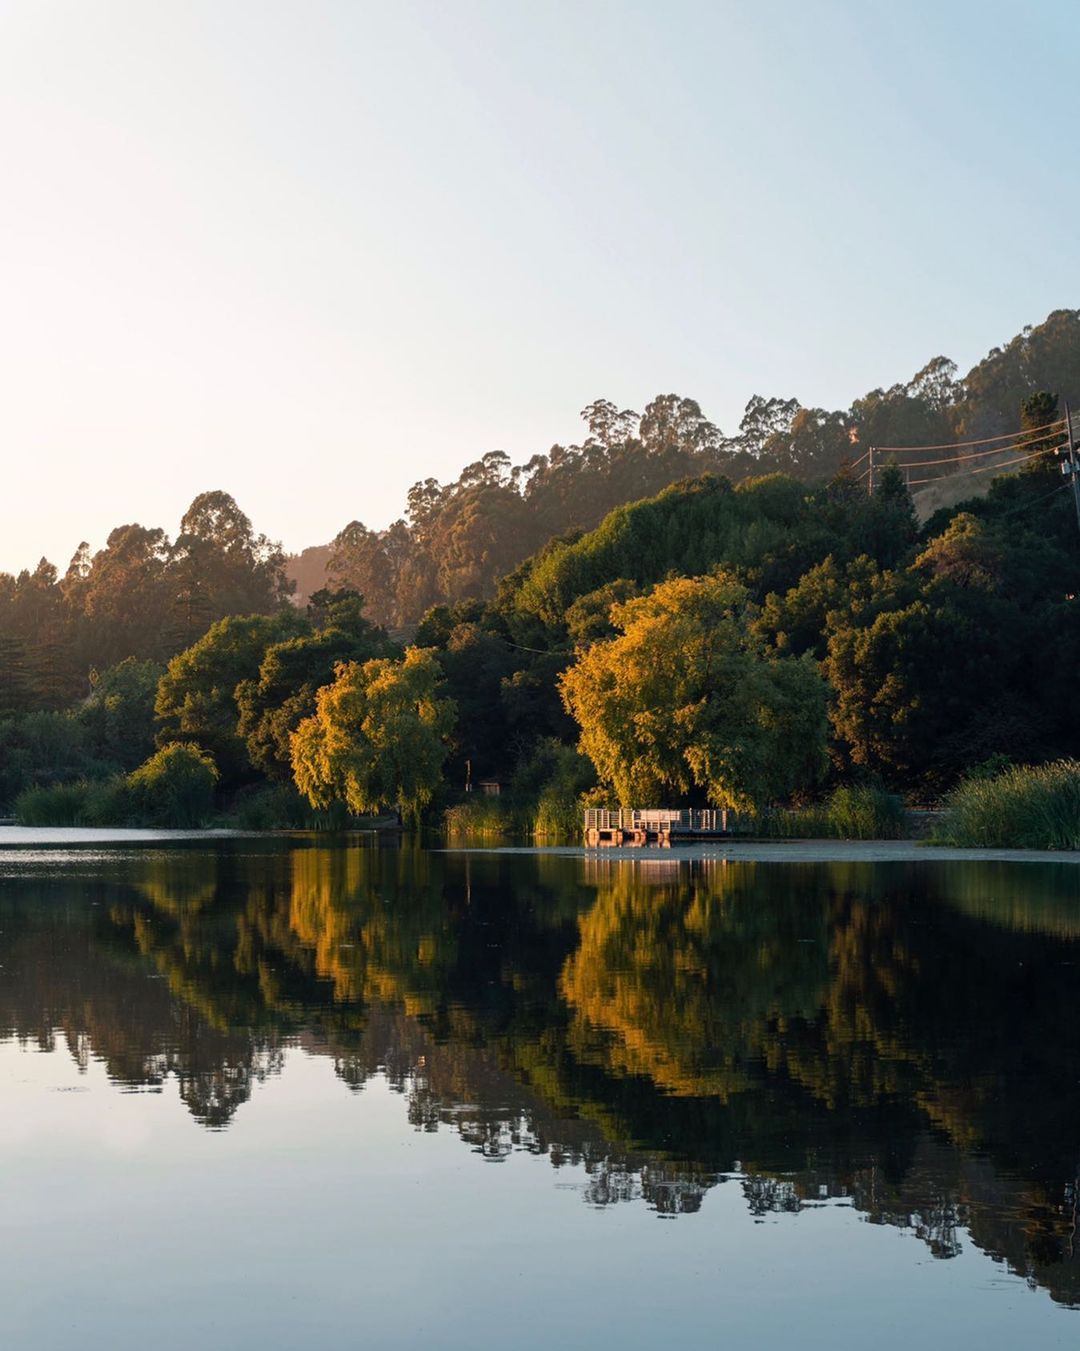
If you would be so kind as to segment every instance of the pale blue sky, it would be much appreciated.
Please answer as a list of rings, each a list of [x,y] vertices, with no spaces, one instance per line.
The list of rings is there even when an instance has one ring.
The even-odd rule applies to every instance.
[[[454,477],[465,462],[498,447],[518,459],[579,434],[578,410],[599,395],[639,409],[656,392],[691,394],[729,432],[753,392],[837,407],[945,352],[964,367],[1055,307],[1080,305],[1079,5],[1069,4],[802,2],[365,2],[0,0],[0,436],[5,466],[0,513],[0,569],[32,565],[44,551],[63,569],[81,538],[99,547],[111,525],[134,520],[173,531],[188,500],[207,487],[231,491],[259,528],[294,549],[327,540],[351,518],[386,525],[417,477]]]

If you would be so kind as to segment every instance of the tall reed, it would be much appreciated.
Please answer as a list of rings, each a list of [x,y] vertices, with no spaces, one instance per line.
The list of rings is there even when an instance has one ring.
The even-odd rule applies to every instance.
[[[475,795],[469,801],[447,808],[444,817],[444,828],[447,839],[455,843],[490,842],[499,840],[513,833],[515,825],[512,814],[499,798]]]
[[[1065,759],[1039,766],[1010,768],[990,778],[972,778],[961,783],[946,797],[944,817],[933,837],[935,843],[971,847],[992,847],[1067,850],[1080,849],[1080,761]]]
[[[770,837],[793,838],[827,838],[852,840],[897,839],[906,837],[909,832],[909,819],[901,799],[881,789],[868,786],[838,787],[824,803],[802,808],[769,812],[756,822],[756,833]]]

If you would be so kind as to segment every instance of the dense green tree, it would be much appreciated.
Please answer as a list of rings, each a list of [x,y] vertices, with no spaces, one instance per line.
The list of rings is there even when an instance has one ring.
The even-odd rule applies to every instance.
[[[78,626],[85,659],[90,665],[105,669],[130,657],[163,661],[171,654],[163,622],[173,601],[170,573],[171,545],[164,531],[133,524],[118,527],[109,534],[105,548],[90,557],[76,555],[65,579],[64,588],[68,601],[82,618]]]
[[[0,718],[0,809],[9,810],[20,793],[28,788],[104,776],[116,769],[115,764],[98,760],[88,745],[81,723],[69,712],[37,710],[16,717]]]
[[[826,654],[829,614],[848,609],[852,587],[867,583],[877,572],[876,566],[866,555],[842,569],[831,555],[810,569],[782,597],[773,591],[767,596],[759,614],[753,622],[754,631],[776,652],[799,657],[809,652],[820,661]]]
[[[581,729],[581,749],[591,759],[600,778],[625,805],[649,804],[697,793],[713,805],[752,809],[810,784],[823,767],[826,734],[825,687],[811,660],[768,656],[749,628],[746,591],[727,575],[706,578],[680,579],[660,584],[648,595],[617,606],[612,614],[620,636],[588,647],[562,677],[563,697]]]
[[[18,575],[0,574],[0,633],[8,644],[9,659],[14,663],[6,698],[13,710],[20,706],[30,709],[62,709],[87,691],[86,673],[80,662],[75,633],[56,568],[43,557],[33,571],[25,570]]]
[[[9,718],[28,712],[34,703],[29,674],[25,640],[13,633],[0,632],[0,719]]]
[[[995,348],[965,376],[957,430],[964,439],[998,435],[1015,430],[1015,411],[1024,399],[1041,390],[1055,390],[1075,406],[1080,406],[1080,310],[1059,310],[1051,313],[1042,324],[1026,327],[1002,348]]]
[[[885,574],[844,613],[831,612],[825,671],[834,694],[831,716],[835,736],[853,764],[876,770],[897,786],[936,790],[966,767],[996,753],[1023,756],[1038,752],[1046,722],[1032,697],[1031,616],[1012,594],[996,592],[959,537],[947,547],[932,545],[915,570],[903,575]],[[955,561],[967,551],[969,562]]]
[[[442,671],[432,651],[410,647],[400,662],[386,659],[340,665],[334,682],[316,694],[317,713],[301,722],[291,739],[295,784],[315,807],[327,807],[342,801],[355,813],[375,813],[394,806],[415,824],[440,784],[456,711],[451,701],[442,697]]]
[[[172,595],[170,621],[173,634],[189,643],[207,628],[208,623],[224,616],[273,612],[285,603],[292,588],[284,569],[284,555],[279,546],[254,531],[251,522],[228,493],[217,491],[199,494],[185,513],[169,559],[169,584]]]
[[[158,685],[166,670],[155,662],[129,657],[118,664],[92,676],[92,693],[78,710],[77,719],[85,735],[87,747],[94,756],[126,770],[133,769],[154,753],[156,727],[155,706]]]
[[[160,747],[176,741],[192,742],[211,754],[227,786],[251,776],[246,748],[238,732],[239,711],[236,699],[237,688],[244,680],[256,680],[267,649],[304,629],[304,620],[291,610],[273,616],[261,615],[234,616],[217,621],[198,641],[170,661],[158,687],[155,708],[158,724],[157,741]]]
[[[148,823],[174,827],[194,827],[204,825],[212,811],[214,789],[218,774],[213,759],[198,747],[183,743],[170,743],[163,746],[147,761],[127,777],[126,793],[137,816]]]
[[[270,645],[263,655],[256,679],[241,681],[234,690],[239,716],[236,733],[243,739],[252,767],[286,783],[292,779],[290,738],[301,720],[314,713],[316,690],[332,682],[338,664],[351,661],[363,662],[390,653],[391,646],[384,630],[368,622],[363,613],[364,599],[354,592],[322,590],[313,596],[307,611],[316,628]]]
[[[471,621],[455,624],[436,655],[444,675],[446,695],[453,700],[457,713],[448,772],[455,783],[463,783],[468,775],[474,781],[504,772],[511,755],[511,728],[502,694],[504,681],[512,679],[517,665],[514,652],[503,638]]]

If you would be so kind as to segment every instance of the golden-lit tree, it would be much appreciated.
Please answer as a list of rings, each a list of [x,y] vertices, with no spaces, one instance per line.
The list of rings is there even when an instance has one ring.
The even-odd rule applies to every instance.
[[[408,647],[401,662],[385,659],[340,664],[334,683],[318,691],[316,714],[300,723],[291,740],[295,784],[315,807],[326,807],[343,800],[354,813],[372,813],[392,804],[416,822],[439,784],[455,716],[453,701],[440,697],[442,671],[432,651]]]
[[[825,686],[812,661],[769,655],[749,628],[746,591],[729,575],[673,580],[658,585],[649,595],[613,606],[611,616],[619,635],[585,649],[561,679],[565,704],[581,728],[581,749],[593,762],[600,777],[624,803],[648,804],[698,791],[714,805],[747,809],[786,795],[812,780],[823,766],[826,740]]]

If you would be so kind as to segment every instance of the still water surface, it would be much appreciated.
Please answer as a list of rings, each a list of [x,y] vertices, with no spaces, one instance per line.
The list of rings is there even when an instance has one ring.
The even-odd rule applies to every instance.
[[[0,1345],[26,1351],[293,1347],[745,1347],[1076,1346],[1080,1337],[1080,1017],[1080,867],[991,863],[798,864],[445,853],[241,839],[186,846],[0,853]]]

